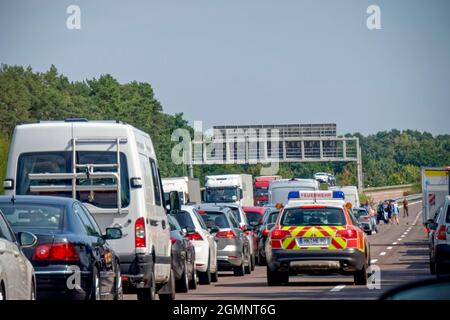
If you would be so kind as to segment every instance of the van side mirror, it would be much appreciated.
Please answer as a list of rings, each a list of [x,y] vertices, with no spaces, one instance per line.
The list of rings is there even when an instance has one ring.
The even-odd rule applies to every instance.
[[[180,194],[176,191],[171,191],[169,194],[169,208],[170,212],[173,212],[181,210],[181,203],[179,195]]]
[[[112,227],[110,228],[106,228],[105,233],[105,234],[102,238],[105,240],[112,240],[121,239],[122,237],[122,232],[120,228],[116,228]]]
[[[240,199],[243,199],[243,190],[241,189],[239,189],[239,195]]]

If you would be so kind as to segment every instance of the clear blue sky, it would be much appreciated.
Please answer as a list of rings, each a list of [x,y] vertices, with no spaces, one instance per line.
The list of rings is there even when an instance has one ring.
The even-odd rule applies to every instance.
[[[183,112],[189,121],[202,120],[206,126],[225,124],[315,123],[337,122],[339,133],[352,132],[372,133],[393,128],[426,130],[435,134],[449,133],[450,87],[450,1],[446,0],[269,0],[206,0],[114,1],[110,0],[62,1],[0,0],[0,63],[30,65],[37,71],[46,71],[52,63],[71,80],[81,80],[109,73],[122,82],[136,80],[150,83],[167,113]],[[367,6],[374,3],[381,7],[382,30],[369,31],[366,26]],[[82,30],[67,30],[66,25],[66,9],[72,3],[81,7]]]

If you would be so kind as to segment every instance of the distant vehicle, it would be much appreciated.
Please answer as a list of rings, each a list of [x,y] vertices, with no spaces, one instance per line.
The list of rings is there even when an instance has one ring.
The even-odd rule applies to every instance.
[[[265,211],[262,223],[256,233],[258,238],[257,257],[258,265],[262,266],[266,265],[266,258],[265,251],[266,241],[270,232],[270,230],[274,227],[280,211],[274,207],[265,207],[266,211]]]
[[[254,182],[254,205],[259,206],[260,206],[264,205],[268,203],[268,191],[269,185],[271,181],[281,179],[281,176],[258,176],[260,177],[255,177]]]
[[[270,287],[289,282],[289,275],[318,273],[353,275],[355,285],[367,285],[367,269],[370,264],[370,247],[365,233],[360,229],[356,220],[347,210],[343,198],[342,192],[322,191],[294,191],[289,194],[290,200],[278,217],[276,224],[269,234],[269,239],[266,243],[267,275],[267,282]]]
[[[187,233],[186,238],[190,240],[194,246],[195,250],[195,264],[199,280],[199,284],[209,284],[212,282],[216,282],[218,277],[217,254],[217,244],[214,236],[209,231],[201,216],[198,213],[194,206],[190,205],[186,206],[182,206],[180,210],[171,214],[177,221],[181,228],[186,229]]]
[[[325,172],[318,172],[314,174],[314,179],[321,183],[329,183],[329,174]]]
[[[23,253],[22,248],[34,246],[37,240],[34,234],[27,232],[19,232],[17,238],[0,209],[0,301],[5,300],[35,300],[36,296],[36,281],[34,269],[32,265]]]
[[[255,229],[259,227],[262,223],[264,214],[268,208],[264,207],[256,206],[254,207],[243,207],[243,209],[245,213],[250,226]]]
[[[4,214],[15,233],[32,232],[38,238],[36,243],[23,249],[26,256],[34,266],[36,277],[37,297],[40,298],[48,296],[95,300],[110,299],[118,300],[122,299],[123,291],[119,260],[112,248],[106,240],[121,239],[122,235],[120,228],[107,228],[104,235],[88,210],[81,202],[70,198],[35,196],[17,196],[12,202],[10,196],[0,196],[0,209]],[[80,270],[80,280],[79,287],[70,288],[68,284],[75,270]]]
[[[243,206],[249,206],[253,205],[253,185],[252,176],[247,174],[230,174],[228,175],[211,175],[205,177],[205,197],[204,202],[209,203],[234,203]]]
[[[299,179],[296,178],[292,179],[283,179],[270,182],[269,191],[269,205],[275,205],[278,203],[283,205],[287,204],[288,200],[288,195],[290,191],[307,190],[312,191],[319,190],[319,184],[316,180],[312,179]]]
[[[165,201],[168,202],[169,193],[172,191],[177,191],[180,197],[182,205],[189,204],[194,204],[201,203],[201,199],[200,184],[198,179],[192,179],[188,177],[174,177],[172,178],[163,178],[162,181],[163,188]]]
[[[338,187],[334,186],[329,188],[329,190],[342,191],[344,194],[344,200],[352,205],[352,209],[356,208],[360,208],[361,206],[359,198],[359,194],[358,190],[356,186],[340,186]]]
[[[150,300],[154,298],[157,291],[170,282],[171,270],[171,242],[161,181],[155,150],[149,135],[127,124],[115,121],[88,121],[84,119],[68,119],[64,121],[51,121],[16,126],[11,143],[4,186],[6,195],[50,195],[76,198],[84,204],[94,216],[103,231],[110,227],[120,227],[125,237],[110,243],[119,257],[125,292],[137,294],[139,300]]]
[[[335,186],[336,184],[336,177],[334,175],[330,174],[328,174],[328,184],[331,186]]]
[[[438,216],[436,222],[430,224],[430,229],[434,230],[434,236],[433,243],[431,249],[430,261],[431,269],[432,273],[439,275],[446,273],[450,273],[450,196],[446,196],[444,205],[442,210]]]
[[[249,274],[251,271],[250,253],[248,240],[244,232],[235,218],[230,208],[222,206],[214,206],[205,204],[197,207],[197,210],[206,225],[216,237],[217,241],[217,257],[219,268],[219,270],[233,270],[235,276],[244,276],[245,273]]]
[[[195,289],[197,285],[197,276],[195,266],[195,249],[192,243],[184,237],[187,235],[186,229],[182,229],[173,215],[169,213],[168,220],[171,232],[172,252],[172,268],[175,280],[176,292],[188,292],[189,288]]]
[[[440,206],[443,206],[447,195],[450,195],[450,181],[449,177],[450,171],[450,167],[442,167],[438,168],[428,167],[422,167],[421,170],[422,196],[422,218],[423,224],[426,224],[428,220],[433,219],[433,215]]]
[[[242,206],[236,204],[224,203],[216,203],[215,205],[219,206],[228,207],[232,212],[234,216],[240,227],[244,232],[249,244],[250,259],[251,271],[253,271],[256,265],[256,247],[257,249],[256,237],[254,236],[254,232],[252,227],[249,223],[246,215],[244,211]]]
[[[371,216],[370,216],[365,208],[359,207],[361,208],[353,208],[353,214],[360,224],[363,230],[369,235],[376,232],[377,231],[376,222]]]

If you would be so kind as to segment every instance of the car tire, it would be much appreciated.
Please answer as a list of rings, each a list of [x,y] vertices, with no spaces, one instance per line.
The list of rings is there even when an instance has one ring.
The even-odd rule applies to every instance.
[[[180,279],[178,280],[176,280],[176,292],[184,293],[188,292],[189,286],[188,266],[188,265],[186,260],[185,259],[184,266],[184,270],[182,275]]]
[[[246,266],[244,263],[244,273],[247,274],[251,274],[251,256],[248,252],[246,260],[247,261]]]
[[[367,285],[368,276],[367,275],[367,264],[365,263],[362,269],[354,273],[354,281],[355,285]]]
[[[175,279],[174,274],[172,269],[171,268],[169,279],[167,284],[169,292],[165,293],[160,293],[158,294],[159,298],[159,300],[166,301],[170,301],[175,300],[175,294],[176,290]]]
[[[267,282],[268,286],[278,286],[289,282],[289,274],[286,272],[278,272],[272,271],[268,266],[266,267],[267,273]]]
[[[211,273],[211,282],[215,283],[218,282],[218,271],[216,268],[215,272]]]
[[[146,302],[151,301],[156,299],[156,285],[155,280],[154,271],[152,268],[150,279],[150,286],[147,288],[138,288],[137,291],[137,299],[140,301],[144,301]]]
[[[208,257],[208,261],[207,270],[204,272],[198,272],[199,282],[199,284],[205,285],[209,285],[211,283],[211,279],[210,266],[209,258]]]
[[[262,255],[258,250],[258,265],[261,266],[265,266],[266,264],[266,260],[264,256],[262,256]]]
[[[436,275],[436,266],[434,260],[433,261],[431,254],[429,258],[429,263],[430,271],[431,275]]]
[[[251,271],[254,271],[256,266],[256,253],[253,253],[251,256]]]
[[[114,300],[123,300],[123,285],[121,275],[120,266],[118,262],[116,263],[116,267],[118,270],[116,274],[115,285]]]
[[[94,301],[101,300],[101,284],[99,273],[96,267],[94,267],[92,273],[93,276],[92,277],[91,289],[88,298],[89,300]]]
[[[0,283],[0,301],[2,301],[6,300],[6,293],[3,283]]]
[[[435,274],[438,276],[444,275],[448,270],[445,269],[446,265],[442,263],[435,262],[434,264],[435,266]]]
[[[189,282],[189,288],[190,290],[194,290],[197,289],[198,283],[198,279],[197,272],[195,268],[195,264],[194,264],[192,273],[192,277],[190,281]]]
[[[31,284],[30,300],[36,300],[36,286],[34,280],[33,280]]]

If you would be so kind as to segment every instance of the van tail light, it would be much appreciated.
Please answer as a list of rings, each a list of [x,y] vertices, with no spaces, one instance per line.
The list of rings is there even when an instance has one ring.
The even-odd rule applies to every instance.
[[[44,244],[38,245],[35,249],[32,259],[39,261],[79,261],[80,259],[76,249],[75,245],[71,243],[54,243],[52,244]]]
[[[201,235],[197,232],[191,232],[193,233],[188,233],[186,236],[187,239],[193,241],[202,241],[203,239]]]
[[[269,230],[267,229],[263,229],[261,233],[263,237],[267,237],[269,234]]]
[[[338,237],[344,238],[348,240],[349,239],[356,239],[357,237],[357,231],[353,228],[346,228],[348,229],[341,230],[337,230],[335,236]]]
[[[220,232],[216,233],[216,237],[219,238],[226,238],[230,239],[232,238],[236,238],[236,235],[234,231],[230,230],[226,231],[218,231]]]
[[[446,228],[445,225],[441,225],[437,230],[435,234],[436,239],[441,240],[447,240],[446,232]]]
[[[145,225],[145,221],[143,217],[141,217],[136,220],[135,225],[135,248],[145,248],[146,246],[146,236]]]

